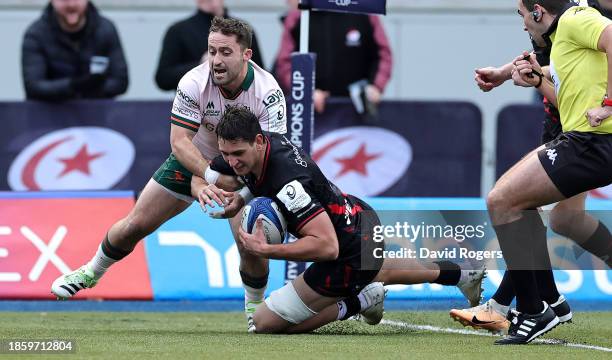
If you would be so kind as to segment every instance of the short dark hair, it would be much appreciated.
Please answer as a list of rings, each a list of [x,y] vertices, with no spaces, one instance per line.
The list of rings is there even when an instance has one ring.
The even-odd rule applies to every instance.
[[[219,32],[225,35],[235,35],[239,44],[243,50],[247,48],[251,48],[253,32],[250,26],[245,22],[237,19],[229,18],[225,18],[217,16],[213,20],[209,32],[210,33],[215,32]]]
[[[245,105],[231,105],[226,108],[216,128],[217,139],[219,138],[230,141],[241,140],[253,143],[258,134],[263,134],[259,121],[255,114]]]
[[[568,0],[522,0],[523,5],[526,7],[528,11],[533,11],[536,4],[540,5],[549,12],[554,15],[559,15],[563,10],[567,4],[574,1]]]

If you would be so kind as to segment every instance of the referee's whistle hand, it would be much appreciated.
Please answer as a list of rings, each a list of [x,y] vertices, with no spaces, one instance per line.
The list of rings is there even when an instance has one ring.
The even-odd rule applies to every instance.
[[[513,68],[512,74],[512,78],[514,85],[522,87],[531,87],[534,86],[522,78],[524,77],[521,75],[519,71],[515,71]],[[529,79],[528,76],[527,79]]]

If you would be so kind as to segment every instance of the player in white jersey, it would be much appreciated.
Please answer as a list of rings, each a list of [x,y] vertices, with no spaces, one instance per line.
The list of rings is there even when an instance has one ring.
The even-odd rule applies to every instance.
[[[268,131],[282,133],[286,132],[285,103],[283,94],[273,76],[251,61],[248,61],[246,76],[234,94],[230,94],[221,87],[215,85],[211,75],[210,64],[206,62],[194,68],[186,74],[179,83],[172,110],[171,120],[173,124],[197,132],[193,138],[193,143],[206,159],[214,159],[219,153],[215,132],[216,127],[225,108],[230,105],[244,105],[257,115],[261,126]]]
[[[213,21],[209,34],[207,59],[205,63],[191,70],[180,81],[172,108],[170,137],[172,152],[146,185],[130,213],[111,227],[91,260],[76,271],[59,277],[52,283],[51,292],[61,299],[70,298],[83,289],[93,287],[111,265],[128,255],[142,238],[153,232],[162,224],[180,213],[190,206],[195,197],[212,205],[215,200],[220,206],[224,200],[219,190],[213,185],[209,185],[203,178],[210,161],[219,154],[215,128],[226,106],[240,104],[248,107],[256,114],[263,129],[281,133],[286,133],[286,109],[284,96],[273,76],[260,68],[250,60],[252,53],[251,47],[252,29],[242,21],[217,17]],[[262,300],[267,281],[268,265],[267,260],[241,256],[240,272],[245,286],[245,309],[254,311],[255,305]],[[240,219],[229,219],[235,235]]]

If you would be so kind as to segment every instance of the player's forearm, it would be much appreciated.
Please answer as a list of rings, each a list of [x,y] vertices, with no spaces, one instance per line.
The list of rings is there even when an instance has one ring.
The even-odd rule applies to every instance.
[[[557,108],[558,108],[558,105],[556,95],[554,88],[554,85],[548,79],[544,78],[542,81],[542,83],[537,89],[541,94],[543,96],[548,99],[551,104]]]
[[[196,199],[198,199],[198,194],[201,188],[208,185],[208,184],[204,179],[199,176],[195,175],[193,175],[191,181],[191,188],[192,196]]]
[[[262,255],[267,258],[274,259],[282,259],[294,261],[310,261],[314,262],[335,260],[338,256],[338,243],[337,239],[323,239],[313,236],[305,236],[292,243],[272,245],[267,246]]]
[[[226,175],[221,175],[217,181],[216,184],[220,189],[227,191],[235,191],[240,189],[244,186],[237,179],[237,178],[232,176]]]
[[[505,82],[506,81],[512,79],[512,72],[514,65],[514,64],[512,61],[508,63],[499,67],[500,70],[503,76]]]
[[[598,50],[606,53],[607,57],[607,66],[608,70],[607,83],[607,90],[606,94],[608,97],[612,97],[612,43],[612,25],[608,25],[602,32],[598,41]]]
[[[213,184],[219,188],[226,191],[234,191],[238,190],[244,186],[238,179],[236,175],[225,174],[221,172],[214,169],[216,158],[211,163],[206,169],[204,175],[204,180],[209,184]]]
[[[202,176],[209,163],[202,155],[198,149],[193,144],[191,140],[185,137],[172,142],[172,152],[180,163],[192,173],[197,175]]]

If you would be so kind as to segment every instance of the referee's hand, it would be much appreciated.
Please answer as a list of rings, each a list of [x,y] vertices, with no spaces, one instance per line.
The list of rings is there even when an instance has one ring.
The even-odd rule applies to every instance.
[[[592,127],[596,127],[600,126],[603,121],[612,115],[612,107],[603,106],[588,110],[585,115],[589,122]]]
[[[529,86],[539,86],[542,82],[542,78],[543,76],[541,67],[533,55],[526,51],[525,51],[513,61],[514,65],[514,68],[512,72],[515,85],[522,86],[528,85]]]
[[[478,87],[484,92],[488,92],[497,87],[503,84],[507,79],[501,68],[491,67],[486,67],[484,68],[479,68],[475,69],[475,75],[474,79]]]

